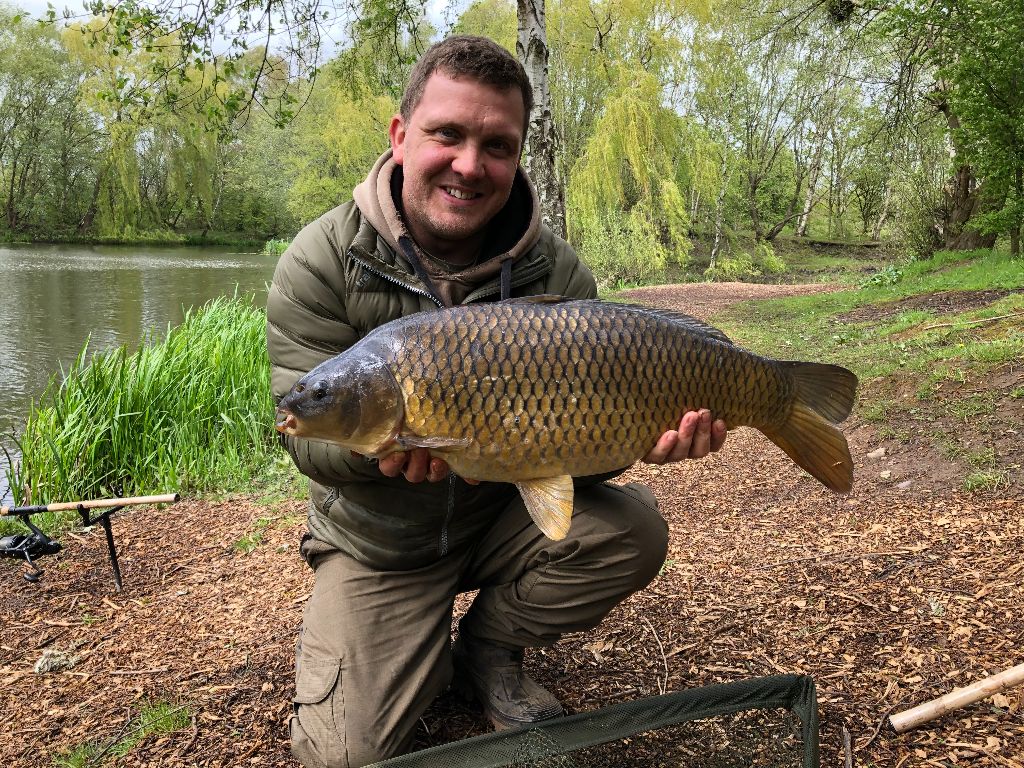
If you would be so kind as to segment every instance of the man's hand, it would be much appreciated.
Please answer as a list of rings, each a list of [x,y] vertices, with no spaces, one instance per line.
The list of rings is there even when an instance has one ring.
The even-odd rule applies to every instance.
[[[706,408],[699,411],[690,411],[684,415],[677,430],[671,430],[663,434],[656,445],[641,461],[652,464],[664,464],[689,459],[698,459],[720,450],[726,440],[727,426],[723,420],[719,419],[712,422],[711,413]]]
[[[384,476],[395,477],[402,473],[408,482],[417,483],[424,481],[437,482],[447,477],[450,471],[449,467],[444,460],[430,456],[428,449],[424,448],[416,448],[412,450],[393,453],[379,460],[378,467]],[[467,483],[476,485],[480,482],[475,480],[464,478]]]

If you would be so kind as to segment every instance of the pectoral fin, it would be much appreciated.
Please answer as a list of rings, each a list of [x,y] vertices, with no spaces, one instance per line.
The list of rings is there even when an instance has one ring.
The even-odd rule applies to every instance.
[[[454,438],[407,435],[402,434],[396,438],[396,443],[404,450],[420,447],[432,449],[466,448],[473,442],[468,438]]]
[[[556,541],[565,538],[569,530],[573,508],[574,485],[570,475],[555,477],[515,483],[523,498],[527,510],[531,518],[548,538]]]

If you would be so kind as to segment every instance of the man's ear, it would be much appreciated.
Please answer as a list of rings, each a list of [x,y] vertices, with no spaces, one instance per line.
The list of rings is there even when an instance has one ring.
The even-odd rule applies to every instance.
[[[404,157],[404,143],[406,136],[406,129],[404,121],[401,114],[395,114],[392,118],[389,127],[389,138],[394,160],[398,165],[402,165]]]

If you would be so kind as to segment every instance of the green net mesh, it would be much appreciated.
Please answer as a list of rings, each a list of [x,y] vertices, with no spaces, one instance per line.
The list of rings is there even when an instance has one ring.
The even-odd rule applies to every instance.
[[[698,688],[623,703],[538,724],[534,728],[490,734],[424,750],[373,764],[375,768],[577,768],[647,766],[722,768],[729,766],[799,766],[815,768],[819,765],[817,703],[813,680],[808,676],[780,675]]]

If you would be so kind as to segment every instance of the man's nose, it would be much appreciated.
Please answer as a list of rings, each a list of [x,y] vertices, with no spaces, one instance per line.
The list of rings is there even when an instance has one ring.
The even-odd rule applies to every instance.
[[[480,178],[483,174],[483,155],[479,148],[468,143],[460,147],[452,162],[452,170],[464,178],[471,179]]]

